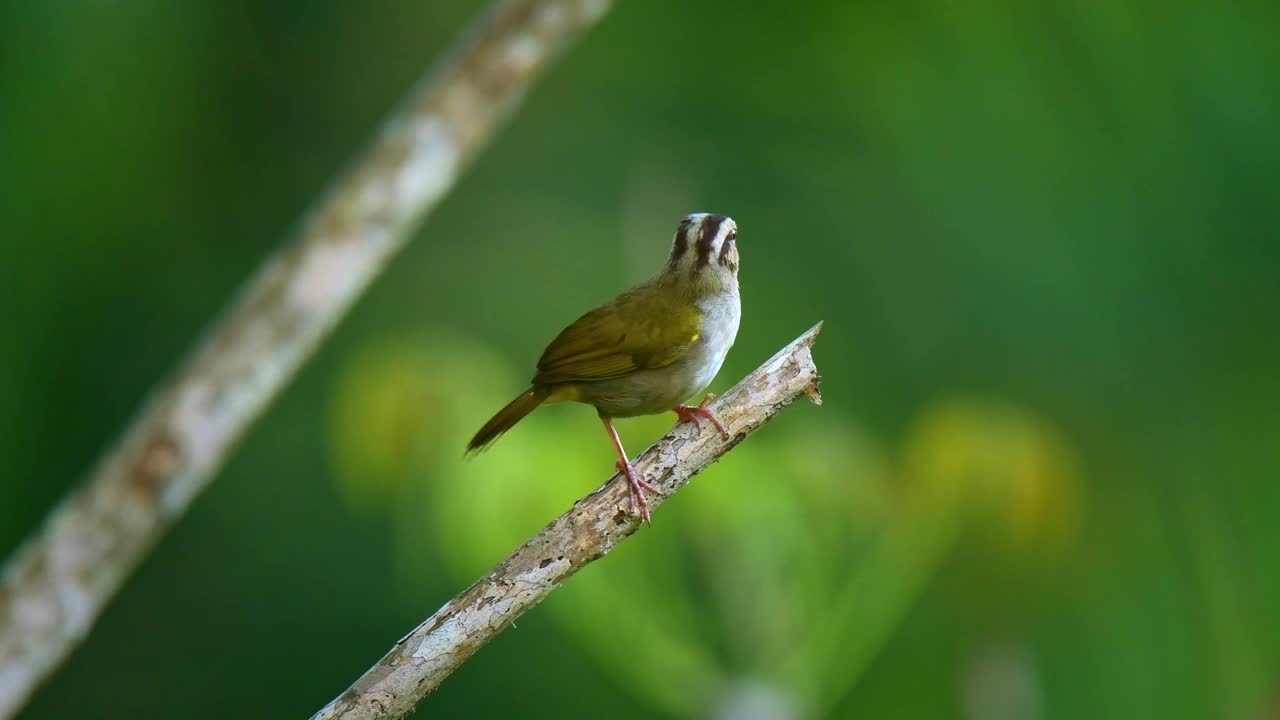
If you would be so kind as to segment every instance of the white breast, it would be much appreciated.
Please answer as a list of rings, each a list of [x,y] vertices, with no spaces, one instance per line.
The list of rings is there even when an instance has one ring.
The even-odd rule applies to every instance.
[[[708,386],[718,373],[736,338],[740,320],[740,298],[734,291],[700,300],[699,304],[704,314],[700,341],[695,347],[695,354],[691,361],[692,370],[689,394],[695,394]]]

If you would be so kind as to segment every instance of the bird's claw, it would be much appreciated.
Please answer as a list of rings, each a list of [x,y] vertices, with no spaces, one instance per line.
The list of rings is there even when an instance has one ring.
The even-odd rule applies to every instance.
[[[677,414],[680,422],[693,422],[701,431],[703,419],[710,420],[724,437],[728,438],[729,434],[726,428],[713,411],[706,406],[717,397],[713,394],[707,394],[698,406],[677,405],[671,409]]]
[[[631,513],[640,515],[643,521],[651,527],[652,523],[648,503],[644,496],[645,491],[660,495],[664,494],[660,488],[644,480],[629,462],[618,460],[615,465],[619,471],[623,473],[628,482],[628,490],[631,503]]]

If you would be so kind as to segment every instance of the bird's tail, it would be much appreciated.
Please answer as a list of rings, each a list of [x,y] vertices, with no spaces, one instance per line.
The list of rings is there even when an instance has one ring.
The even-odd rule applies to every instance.
[[[515,398],[491,418],[476,434],[467,445],[468,453],[478,452],[484,449],[536,408],[548,398],[550,391],[544,387],[533,387]]]

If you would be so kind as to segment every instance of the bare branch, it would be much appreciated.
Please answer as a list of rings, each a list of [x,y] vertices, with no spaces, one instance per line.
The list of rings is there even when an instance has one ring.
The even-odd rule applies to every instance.
[[[399,642],[343,694],[313,716],[311,720],[380,720],[402,717],[483,646],[577,571],[605,554],[640,527],[637,517],[626,512],[627,486],[616,476],[575,504],[478,581],[451,600]],[[705,432],[683,423],[640,455],[634,465],[645,479],[664,489],[664,495],[651,499],[655,509],[699,472],[767,422],[802,393],[819,405],[818,374],[809,350],[821,328],[821,322],[789,344],[710,406],[730,431],[727,439],[710,428]]]
[[[489,140],[548,62],[574,37],[604,15],[610,0],[512,0],[502,3],[391,117],[367,155],[310,214],[297,239],[269,260],[176,376],[158,391],[119,442],[13,557],[0,577],[0,718],[12,717],[48,673],[86,636],[103,607],[166,527],[175,521],[209,482],[236,441],[407,238],[422,217],[444,197],[470,159]]]

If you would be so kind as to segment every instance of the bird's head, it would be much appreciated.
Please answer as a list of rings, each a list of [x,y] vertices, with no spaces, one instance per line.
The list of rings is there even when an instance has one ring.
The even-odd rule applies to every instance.
[[[666,273],[681,281],[690,282],[704,290],[714,291],[737,287],[739,256],[736,242],[737,228],[735,221],[724,215],[705,213],[694,213],[687,216],[679,223],[674,236],[672,250],[667,263]]]

